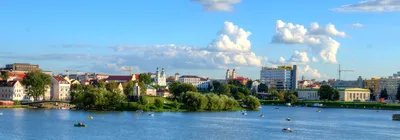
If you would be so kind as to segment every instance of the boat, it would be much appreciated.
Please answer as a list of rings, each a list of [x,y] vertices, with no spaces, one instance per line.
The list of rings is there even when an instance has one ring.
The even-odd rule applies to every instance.
[[[247,116],[247,113],[245,112],[243,112],[242,115]]]
[[[264,114],[261,114],[260,117],[263,118],[264,118]]]
[[[85,127],[87,126],[83,123],[77,123],[79,124],[74,124],[75,127]]]
[[[291,119],[290,118],[286,118],[286,121],[291,121]]]
[[[149,116],[154,117],[154,114],[152,113],[150,113]]]
[[[0,111],[0,115],[3,115],[2,111],[1,113]]]
[[[321,112],[321,110],[317,110],[316,112]]]
[[[90,116],[87,118],[92,119],[93,119],[93,116]]]
[[[294,131],[289,128],[283,128],[282,131],[287,132],[292,132]]]

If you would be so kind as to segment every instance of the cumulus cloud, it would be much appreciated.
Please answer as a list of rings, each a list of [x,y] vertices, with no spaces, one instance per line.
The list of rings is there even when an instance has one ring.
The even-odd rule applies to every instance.
[[[310,79],[318,79],[323,78],[323,75],[316,69],[311,68],[309,65],[300,65],[302,66],[298,66],[299,71],[298,71],[300,76],[304,76]]]
[[[204,10],[209,11],[227,11],[229,12],[234,10],[233,5],[241,2],[241,0],[191,0],[193,1],[201,4],[204,8]]]
[[[341,44],[329,36],[338,36],[343,37],[347,35],[344,32],[338,31],[333,24],[329,24],[324,28],[319,27],[318,23],[311,23],[309,31],[302,25],[295,24],[291,23],[286,23],[280,20],[276,21],[276,30],[275,34],[272,39],[271,43],[284,44],[302,44],[307,46],[315,53],[319,54],[322,60],[329,63],[337,63],[336,57],[337,51]]]
[[[313,57],[312,58],[312,62],[319,62],[319,60],[317,58]]]
[[[248,32],[241,28],[240,28],[236,25],[235,25],[231,22],[224,22],[224,26],[223,28],[220,32],[219,39],[213,41],[208,45],[208,49],[211,50],[217,51],[232,52],[249,52],[251,47],[251,43],[248,39],[248,38],[251,34],[251,32]]]
[[[309,59],[306,52],[303,52],[295,51],[293,55],[291,56],[290,60],[291,62],[300,63],[308,63],[309,61]]]
[[[359,23],[355,23],[351,25],[353,26],[351,27],[358,28],[364,27],[364,25]]]
[[[400,1],[398,0],[369,0],[365,1],[362,1],[358,3],[354,4],[346,5],[340,6],[342,7],[332,9],[333,11],[340,12],[399,12],[400,10]]]

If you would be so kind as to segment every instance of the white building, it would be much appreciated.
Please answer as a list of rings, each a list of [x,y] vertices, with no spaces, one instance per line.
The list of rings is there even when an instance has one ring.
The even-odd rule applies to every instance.
[[[2,100],[6,100],[10,101],[15,100],[21,101],[22,100],[27,100],[31,99],[25,94],[25,89],[21,82],[17,81],[9,81],[4,80],[0,81],[0,99]]]
[[[156,73],[156,77],[154,79],[154,85],[165,86],[167,85],[166,80],[167,76],[166,78],[166,72],[165,74],[164,68],[162,68],[162,72],[160,73],[159,69],[157,67]]]
[[[149,96],[157,96],[157,90],[153,87],[149,85],[146,85],[146,89],[147,87],[146,91],[146,95]]]
[[[350,102],[355,101],[362,101],[360,102],[368,101],[370,98],[370,93],[369,89],[357,88],[340,88],[342,89],[338,89],[340,97],[339,100],[342,101],[348,101]],[[319,100],[320,98],[318,94],[318,90],[320,89],[299,89],[297,90],[298,94],[298,99],[301,100]]]
[[[210,84],[211,84],[209,79],[207,78],[200,78],[199,84],[198,84],[197,88],[200,90],[207,90],[208,89]]]
[[[301,100],[319,100],[320,98],[318,94],[318,89],[297,89],[298,95],[298,99]]]
[[[69,100],[71,98],[70,93],[70,88],[71,86],[68,81],[63,78],[60,76],[53,76],[52,78],[52,82],[53,84],[51,90],[51,99],[54,100]]]
[[[183,83],[192,84],[192,85],[200,90],[203,90],[208,89],[210,82],[211,81],[207,78],[203,78],[198,76],[190,75],[184,75],[179,78],[179,82]]]
[[[296,90],[297,88],[297,67],[295,64],[292,68],[292,66],[279,66],[278,68],[274,68],[262,67],[261,71],[260,72],[260,77],[261,83],[263,83],[267,84],[268,87],[271,88],[278,90]]]

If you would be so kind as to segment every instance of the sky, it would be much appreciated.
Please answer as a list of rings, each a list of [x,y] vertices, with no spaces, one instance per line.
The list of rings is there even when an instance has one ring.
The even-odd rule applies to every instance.
[[[65,1],[43,0],[1,0],[0,5],[0,65],[15,63],[30,63],[39,64],[42,69],[60,73],[66,70],[78,70],[82,72],[89,72],[124,75],[128,74],[127,69],[132,68],[134,73],[155,72],[157,67],[165,69],[168,76],[178,73],[182,75],[196,75],[214,78],[224,78],[226,69],[235,69],[240,76],[259,79],[261,66],[274,67],[282,65],[299,65],[299,75],[309,79],[325,80],[338,77],[338,67],[355,71],[341,74],[344,80],[355,80],[359,75],[364,78],[379,77],[387,77],[400,70],[397,60],[400,60],[398,35],[400,31],[400,0],[309,0],[305,1],[291,0],[121,0],[114,1],[106,0],[71,0]]]

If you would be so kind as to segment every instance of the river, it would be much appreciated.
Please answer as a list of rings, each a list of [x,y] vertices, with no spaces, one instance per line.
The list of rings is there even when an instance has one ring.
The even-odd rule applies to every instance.
[[[174,113],[170,112],[156,113],[154,117],[151,117],[145,113],[141,114],[133,112],[93,112],[62,110],[22,109],[0,109],[3,114],[0,118],[0,139],[3,140],[71,140],[80,139],[87,140],[91,139],[96,140],[111,140],[115,139],[122,140],[142,139],[157,140],[234,140],[297,139],[322,139],[326,140],[351,139],[369,139],[373,140],[382,139],[400,139],[400,135],[399,131],[400,121],[391,121],[391,114],[400,113],[400,111],[389,111],[385,110],[378,112],[374,110],[348,109],[322,109],[322,112],[316,113],[317,108],[285,107],[281,107],[275,110],[273,106],[263,106],[263,108],[256,112],[248,112],[247,117],[238,112],[218,112]],[[72,126],[79,121],[85,122],[88,127],[82,128]],[[295,131],[292,133],[287,133],[280,131],[284,127],[289,127]],[[292,121],[285,121],[285,117],[290,117]],[[93,121],[88,119],[90,115],[94,117]],[[265,114],[264,118],[259,117],[260,114]]]

